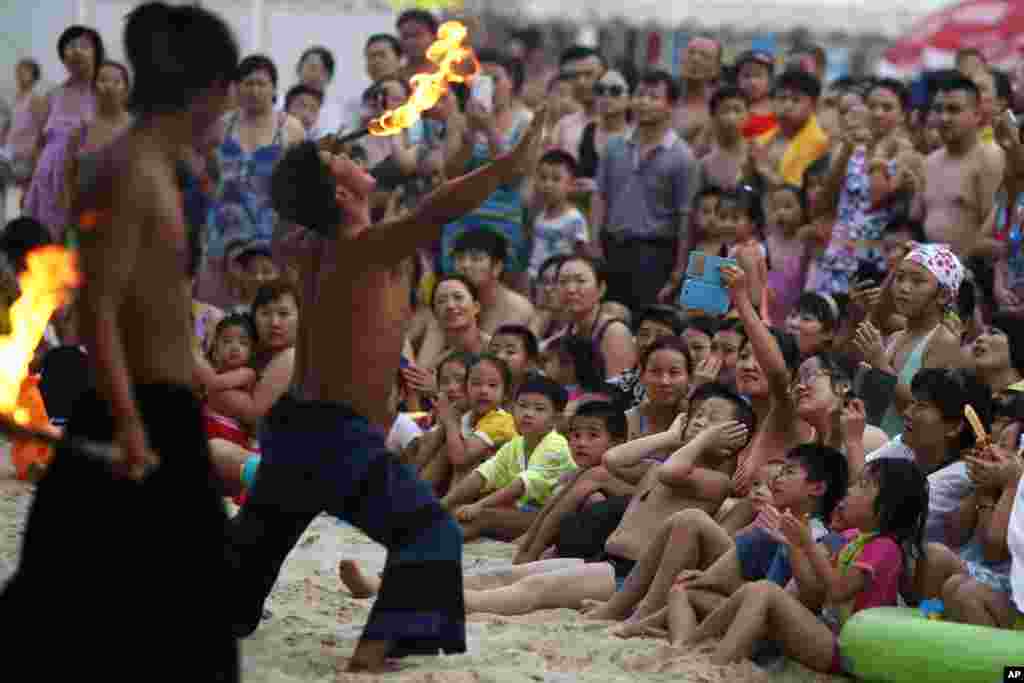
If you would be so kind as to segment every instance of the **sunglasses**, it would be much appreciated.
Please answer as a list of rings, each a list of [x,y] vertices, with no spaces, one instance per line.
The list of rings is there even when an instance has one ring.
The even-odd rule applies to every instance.
[[[621,97],[627,94],[626,88],[620,85],[610,85],[596,84],[593,89],[593,92],[595,96]]]

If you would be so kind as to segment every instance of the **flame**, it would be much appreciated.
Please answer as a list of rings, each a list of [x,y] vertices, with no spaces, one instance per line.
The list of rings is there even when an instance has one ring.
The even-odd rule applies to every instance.
[[[0,336],[0,412],[10,416],[20,425],[26,425],[32,420],[28,407],[19,403],[23,383],[37,347],[54,312],[65,303],[68,290],[78,286],[80,278],[74,253],[60,246],[45,246],[31,251],[27,256],[27,270],[19,276],[20,295],[10,308],[10,335]]]
[[[450,82],[461,83],[471,79],[479,69],[472,50],[462,44],[468,34],[466,26],[459,21],[448,21],[441,25],[438,31],[438,38],[427,51],[426,58],[439,67],[435,72],[428,74],[416,74],[410,79],[411,95],[407,101],[395,109],[386,111],[379,117],[371,121],[368,127],[371,134],[377,136],[394,135],[409,127],[419,120],[422,113],[434,107],[447,90]],[[472,72],[464,74],[458,73],[455,67],[471,61]]]

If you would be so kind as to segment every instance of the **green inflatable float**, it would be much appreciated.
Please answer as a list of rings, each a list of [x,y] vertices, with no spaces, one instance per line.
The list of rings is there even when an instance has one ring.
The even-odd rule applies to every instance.
[[[840,635],[841,652],[852,673],[860,680],[882,683],[918,683],[946,681],[958,683],[997,683],[1003,680],[1004,667],[1024,663],[1024,631],[1007,630],[961,624],[925,618],[919,609],[889,607],[863,610],[852,616],[846,623]]]

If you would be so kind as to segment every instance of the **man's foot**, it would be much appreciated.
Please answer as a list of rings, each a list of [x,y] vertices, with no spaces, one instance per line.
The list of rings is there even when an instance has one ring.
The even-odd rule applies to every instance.
[[[610,601],[607,602],[595,600],[583,600],[581,610],[587,619],[598,620],[606,620],[619,621],[623,619],[625,615],[623,615],[610,606]]]
[[[628,620],[617,625],[610,629],[610,633],[615,636],[620,638],[627,639],[637,637],[668,638],[669,634],[667,630],[647,624],[648,622]]]
[[[392,646],[390,641],[361,640],[357,644],[356,648],[349,662],[348,671],[355,673],[384,673],[398,670],[397,663],[387,661],[386,657]]]
[[[354,560],[340,560],[338,567],[339,577],[354,598],[361,599],[371,597],[377,594],[381,583],[379,578],[365,575]]]

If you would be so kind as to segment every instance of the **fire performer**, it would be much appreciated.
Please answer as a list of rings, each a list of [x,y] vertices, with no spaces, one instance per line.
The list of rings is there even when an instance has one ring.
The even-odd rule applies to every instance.
[[[19,570],[0,598],[0,632],[4,633],[5,676],[11,680],[60,680],[65,673],[113,680],[238,681],[238,653],[230,616],[224,605],[224,587],[231,584],[225,556],[227,523],[221,491],[211,468],[200,407],[192,389],[193,364],[186,283],[186,230],[175,162],[222,116],[240,54],[230,31],[221,19],[198,7],[146,3],[128,15],[123,46],[138,81],[132,96],[139,115],[133,127],[103,154],[95,187],[76,210],[81,228],[80,259],[83,281],[79,302],[82,335],[95,369],[97,388],[77,401],[53,462],[39,486],[27,524]],[[113,468],[75,446],[83,439],[116,444]],[[47,606],[58,608],[61,627],[69,635],[56,645],[51,637],[53,613]],[[174,615],[191,615],[185,629]]]
[[[232,584],[236,595],[238,636],[248,635],[258,626],[266,599],[286,557],[311,521],[323,511],[351,522],[389,550],[382,588],[349,665],[350,670],[377,671],[386,667],[388,657],[465,651],[465,620],[461,566],[462,536],[458,526],[441,507],[428,486],[388,454],[380,424],[386,423],[388,396],[398,371],[404,329],[411,315],[412,259],[416,250],[439,238],[442,226],[480,205],[500,185],[523,173],[540,142],[544,116],[539,115],[516,149],[486,167],[440,186],[408,217],[369,226],[369,200],[374,181],[348,159],[319,151],[311,141],[294,148],[279,162],[272,184],[272,200],[283,219],[305,228],[280,228],[274,244],[300,274],[303,301],[292,390],[270,410],[261,440],[262,463],[232,532],[237,572]]]

